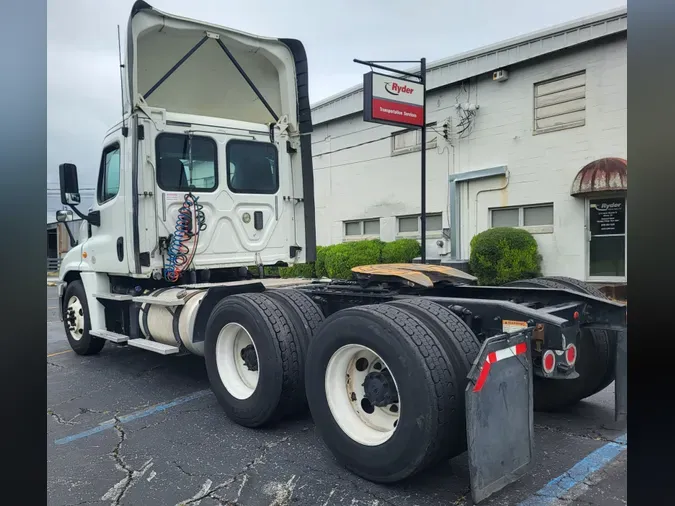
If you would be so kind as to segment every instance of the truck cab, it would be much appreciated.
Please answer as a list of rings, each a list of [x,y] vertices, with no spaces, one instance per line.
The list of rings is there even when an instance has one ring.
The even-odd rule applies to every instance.
[[[121,75],[123,104],[121,120],[106,133],[101,148],[94,205],[86,213],[78,209],[77,168],[71,164],[60,165],[62,201],[88,222],[88,237],[65,255],[59,277],[65,282],[83,272],[172,283],[229,277],[249,265],[284,265],[314,260],[315,245],[313,186],[306,56],[302,44],[297,40],[265,38],[160,12],[141,0],[131,10],[126,39],[126,56]]]

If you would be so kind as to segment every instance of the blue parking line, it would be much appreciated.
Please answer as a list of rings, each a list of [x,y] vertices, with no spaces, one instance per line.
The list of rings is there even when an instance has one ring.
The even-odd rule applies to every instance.
[[[186,396],[180,397],[169,402],[156,405],[150,407],[130,414],[118,417],[119,423],[126,423],[158,413],[165,411],[171,408],[202,397],[212,392],[209,390],[202,390]],[[88,430],[53,441],[57,445],[61,445],[96,434],[103,431],[114,428],[116,420],[108,420]]]
[[[577,463],[565,473],[553,479],[549,483],[522,502],[517,506],[545,506],[555,504],[561,496],[586,479],[592,474],[598,471],[613,460],[627,448],[627,435],[625,434],[619,437],[599,448]]]

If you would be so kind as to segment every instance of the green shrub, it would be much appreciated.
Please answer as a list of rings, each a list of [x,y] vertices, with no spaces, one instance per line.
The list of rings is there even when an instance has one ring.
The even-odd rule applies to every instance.
[[[274,266],[263,266],[264,277],[280,277],[280,267]],[[252,275],[254,277],[258,277],[259,273],[258,266],[252,265],[254,266],[248,266],[248,270]]]
[[[421,255],[421,247],[418,241],[414,239],[401,239],[384,244],[382,251],[382,263],[388,264],[393,263],[412,263],[413,259]]]
[[[538,252],[537,242],[530,233],[522,229],[503,227],[489,229],[473,237],[470,244],[471,248],[469,267],[472,274],[478,278],[479,284],[484,285],[501,285],[513,281],[541,276],[541,256]]]
[[[328,276],[326,268],[325,258],[327,253],[333,246],[317,246],[316,251],[315,273],[317,278],[327,277]]]
[[[297,264],[287,267],[279,267],[279,273],[280,277],[285,278],[316,278],[315,267],[314,263],[304,263],[302,264]]]
[[[382,250],[384,243],[378,240],[366,240],[362,241],[349,242],[333,245],[325,252],[325,264],[328,277],[335,279],[351,279],[352,275],[351,268],[364,265],[376,264],[381,263]]]

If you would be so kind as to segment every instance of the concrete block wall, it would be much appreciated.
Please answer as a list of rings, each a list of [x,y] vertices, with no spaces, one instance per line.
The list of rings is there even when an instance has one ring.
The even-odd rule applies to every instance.
[[[626,157],[626,34],[560,52],[551,57],[532,60],[509,69],[509,80],[493,83],[491,75],[481,76],[464,85],[454,85],[430,92],[427,99],[428,122],[437,122],[437,127],[428,130],[428,139],[436,139],[436,147],[427,150],[427,213],[443,212],[443,227],[449,227],[448,175],[505,165],[509,172],[508,186],[502,191],[482,191],[501,187],[505,181],[501,177],[460,184],[458,193],[461,200],[461,257],[468,258],[470,240],[475,234],[489,227],[489,208],[554,203],[554,224],[551,231],[535,234],[543,257],[545,274],[586,278],[585,201],[569,196],[572,179],[586,163],[602,157]],[[322,245],[340,242],[344,239],[343,221],[380,217],[380,237],[387,242],[397,237],[396,217],[420,213],[420,152],[391,156],[391,133],[401,129],[363,122],[359,114],[316,125],[312,134],[317,214],[317,241]],[[533,135],[534,83],[583,70],[586,72],[586,122],[584,126],[555,132]],[[479,106],[470,135],[457,139],[458,103],[471,102]],[[441,136],[441,123],[449,118],[454,126],[450,145]],[[429,237],[429,256],[447,253],[447,247],[436,248],[437,237]]]

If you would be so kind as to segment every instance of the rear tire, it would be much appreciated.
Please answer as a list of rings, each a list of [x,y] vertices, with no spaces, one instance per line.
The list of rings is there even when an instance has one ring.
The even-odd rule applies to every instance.
[[[534,376],[533,380],[534,402],[534,409],[538,411],[556,411],[569,407],[607,387],[614,379],[614,358],[616,350],[616,339],[612,350],[611,341],[607,331],[592,329],[587,329],[582,331],[577,343],[578,358],[574,368],[579,374],[579,378],[564,380],[551,379]],[[579,287],[582,282],[576,281],[576,287],[558,278],[537,278],[508,283],[504,286],[540,287],[558,289],[570,289],[585,294]]]
[[[90,335],[91,323],[85,289],[81,280],[76,280],[68,283],[64,294],[62,312],[65,332],[69,343],[74,352],[80,355],[91,355],[99,353],[105,345],[106,341],[105,339],[95,337]]]
[[[573,290],[586,294],[594,296],[602,299],[609,300],[609,297],[603,292],[597,288],[585,282],[573,278],[558,276],[549,276],[541,278],[541,279],[554,281],[563,285],[566,285]]]
[[[447,450],[464,415],[459,403],[459,376],[454,370],[446,352],[430,329],[406,311],[388,304],[347,308],[330,316],[310,344],[305,379],[308,403],[317,428],[325,443],[339,462],[357,475],[374,482],[391,483],[410,477],[433,463],[442,452]],[[364,419],[378,409],[391,409],[391,404],[362,404],[365,390],[357,374],[355,385],[351,381],[352,376],[340,377],[339,363],[346,371],[359,370],[359,359],[345,360],[344,355],[352,350],[377,355],[391,374],[400,406],[395,425],[385,434]],[[378,365],[366,362],[363,366],[377,369]]]
[[[594,389],[590,395],[593,395],[603,390],[615,380],[615,372],[617,353],[618,333],[614,331],[606,331],[594,330],[591,332],[601,332],[607,335],[609,350],[609,362],[604,376],[597,387]],[[571,289],[606,300],[611,300],[606,294],[594,286],[582,281],[573,278],[554,276],[543,278],[554,281],[564,285],[568,285]]]
[[[290,319],[295,329],[295,337],[302,347],[305,355],[307,351],[309,344],[320,327],[324,320],[324,316],[316,303],[307,295],[298,290],[292,289],[272,289],[265,292],[266,295],[276,301]]]
[[[389,302],[388,304],[404,310],[431,330],[445,351],[456,374],[458,410],[463,414],[465,410],[465,399],[464,392],[468,383],[468,374],[480,350],[480,343],[475,335],[465,322],[450,310],[435,302],[422,298],[411,298]],[[451,458],[466,451],[467,447],[465,416],[461,416],[457,422],[457,426],[452,426],[451,441],[447,449],[440,452],[437,459]]]
[[[287,314],[280,305],[271,298],[263,294],[248,293],[226,297],[216,305],[207,323],[205,339],[205,361],[211,388],[228,417],[239,425],[250,427],[257,427],[271,423],[302,410],[305,401],[303,380],[304,354],[299,342],[295,336]]]

